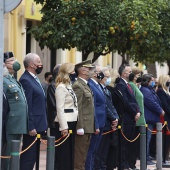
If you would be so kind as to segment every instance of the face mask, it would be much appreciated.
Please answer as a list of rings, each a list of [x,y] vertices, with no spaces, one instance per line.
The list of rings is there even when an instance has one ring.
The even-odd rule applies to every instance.
[[[73,82],[76,80],[77,76],[77,74],[75,72],[74,74],[70,74],[69,77],[72,83]]]
[[[96,79],[102,80],[104,78],[104,74],[101,72],[99,73],[98,73],[96,77],[98,78]]]
[[[3,66],[3,76],[7,76],[9,73],[8,68],[7,70],[6,66]]]
[[[20,65],[16,60],[13,65],[13,69],[16,73],[19,69],[20,71],[21,66]]]
[[[150,85],[152,87],[156,86],[155,85],[155,82],[153,80]]]
[[[170,82],[166,82],[166,86],[169,87],[170,86]]]
[[[142,78],[140,77],[138,77],[136,81],[136,83],[141,83]]]
[[[105,84],[106,86],[110,84],[111,82],[111,78],[107,78]]]
[[[53,79],[53,77],[50,77],[49,79],[49,83],[51,83]]]
[[[36,67],[35,71],[38,75],[39,74],[41,73],[43,69],[43,65],[36,65],[37,69]]]

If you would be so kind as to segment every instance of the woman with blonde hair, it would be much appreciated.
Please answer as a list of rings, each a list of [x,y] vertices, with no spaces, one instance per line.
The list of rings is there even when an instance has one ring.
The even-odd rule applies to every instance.
[[[75,70],[75,66],[71,63],[65,63],[60,66],[60,69],[58,75],[56,79],[56,89],[55,93],[56,101],[56,106],[57,114],[55,119],[55,123],[58,130],[56,133],[59,139],[60,137],[68,135],[70,129],[71,131],[72,129],[72,133],[68,139],[61,145],[57,147],[58,153],[55,159],[57,167],[57,170],[73,170],[74,168],[73,161],[74,155],[73,151],[74,151],[74,136],[76,129],[76,124],[78,117],[77,99],[75,94],[71,86],[71,81],[72,77],[74,77],[75,73],[74,68]]]
[[[163,109],[165,113],[164,120],[168,122],[168,128],[170,128],[170,94],[169,90],[170,86],[170,76],[168,75],[161,75],[158,80],[158,85],[157,94],[161,102],[162,106]],[[164,157],[165,155],[165,160],[168,160],[169,159],[170,143],[170,137],[168,134],[167,139],[165,145],[165,150]]]

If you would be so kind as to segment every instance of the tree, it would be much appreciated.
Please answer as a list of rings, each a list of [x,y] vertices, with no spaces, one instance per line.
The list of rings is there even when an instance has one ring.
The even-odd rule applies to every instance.
[[[41,48],[45,46],[49,47],[50,49],[55,48],[70,49],[75,47],[80,51],[82,51],[83,56],[83,60],[85,60],[91,52],[94,52],[93,62],[101,55],[107,54],[113,51],[117,51],[124,58],[125,54],[134,60],[144,63],[148,61],[152,62],[156,60],[161,61],[166,60],[164,57],[168,55],[169,45],[168,47],[169,40],[165,36],[170,34],[169,29],[169,4],[168,0],[116,0],[83,0],[34,0],[38,3],[43,4],[42,12],[43,14],[42,22],[31,30],[36,40],[38,41]],[[163,23],[165,18],[168,23]]]
[[[45,45],[50,48],[55,48],[70,49],[76,47],[80,51],[82,51],[83,56],[83,60],[87,59],[88,55],[92,52],[94,52],[93,62],[101,55],[105,55],[109,53],[114,50],[114,44],[116,44],[118,40],[114,39],[115,35],[119,34],[119,29],[117,26],[117,20],[115,19],[117,14],[115,11],[118,11],[118,1],[106,0],[105,1],[101,0],[88,0],[84,1],[80,0],[74,0],[70,1],[64,0],[53,0],[49,1],[46,1],[42,9],[43,16],[41,24],[33,28],[32,31],[36,40],[38,41],[41,48],[43,48]],[[36,2],[44,3],[44,1],[36,0]]]

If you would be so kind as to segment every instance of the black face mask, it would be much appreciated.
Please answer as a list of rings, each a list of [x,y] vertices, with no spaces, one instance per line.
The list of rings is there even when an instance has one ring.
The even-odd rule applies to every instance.
[[[140,77],[138,77],[136,81],[136,83],[141,83],[142,78]]]
[[[49,79],[49,83],[51,83],[53,81],[53,77],[50,77]]]
[[[69,77],[72,83],[73,82],[76,80],[77,76],[77,74],[75,72],[74,74],[70,74]]]
[[[169,87],[170,86],[170,82],[166,82],[166,86]]]
[[[101,72],[99,73],[98,73],[96,77],[100,80],[102,80],[104,78],[104,74]]]
[[[36,67],[35,71],[38,75],[39,74],[41,73],[43,69],[43,65],[36,65],[37,69]]]

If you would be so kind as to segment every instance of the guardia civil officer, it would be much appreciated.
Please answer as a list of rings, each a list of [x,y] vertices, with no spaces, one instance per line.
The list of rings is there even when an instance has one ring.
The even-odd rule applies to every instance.
[[[5,65],[9,72],[9,74],[3,77],[3,89],[9,104],[9,108],[10,110],[7,117],[6,128],[6,142],[3,152],[2,150],[2,154],[6,156],[10,156],[11,146],[11,141],[14,140],[19,140],[21,141],[22,134],[26,134],[27,132],[27,103],[25,95],[22,86],[13,76],[13,74],[17,72],[20,68],[20,64],[16,61],[12,52],[7,52],[5,53],[4,54],[4,61]],[[9,164],[9,159],[3,159],[2,162],[3,170],[8,170],[10,165]]]

